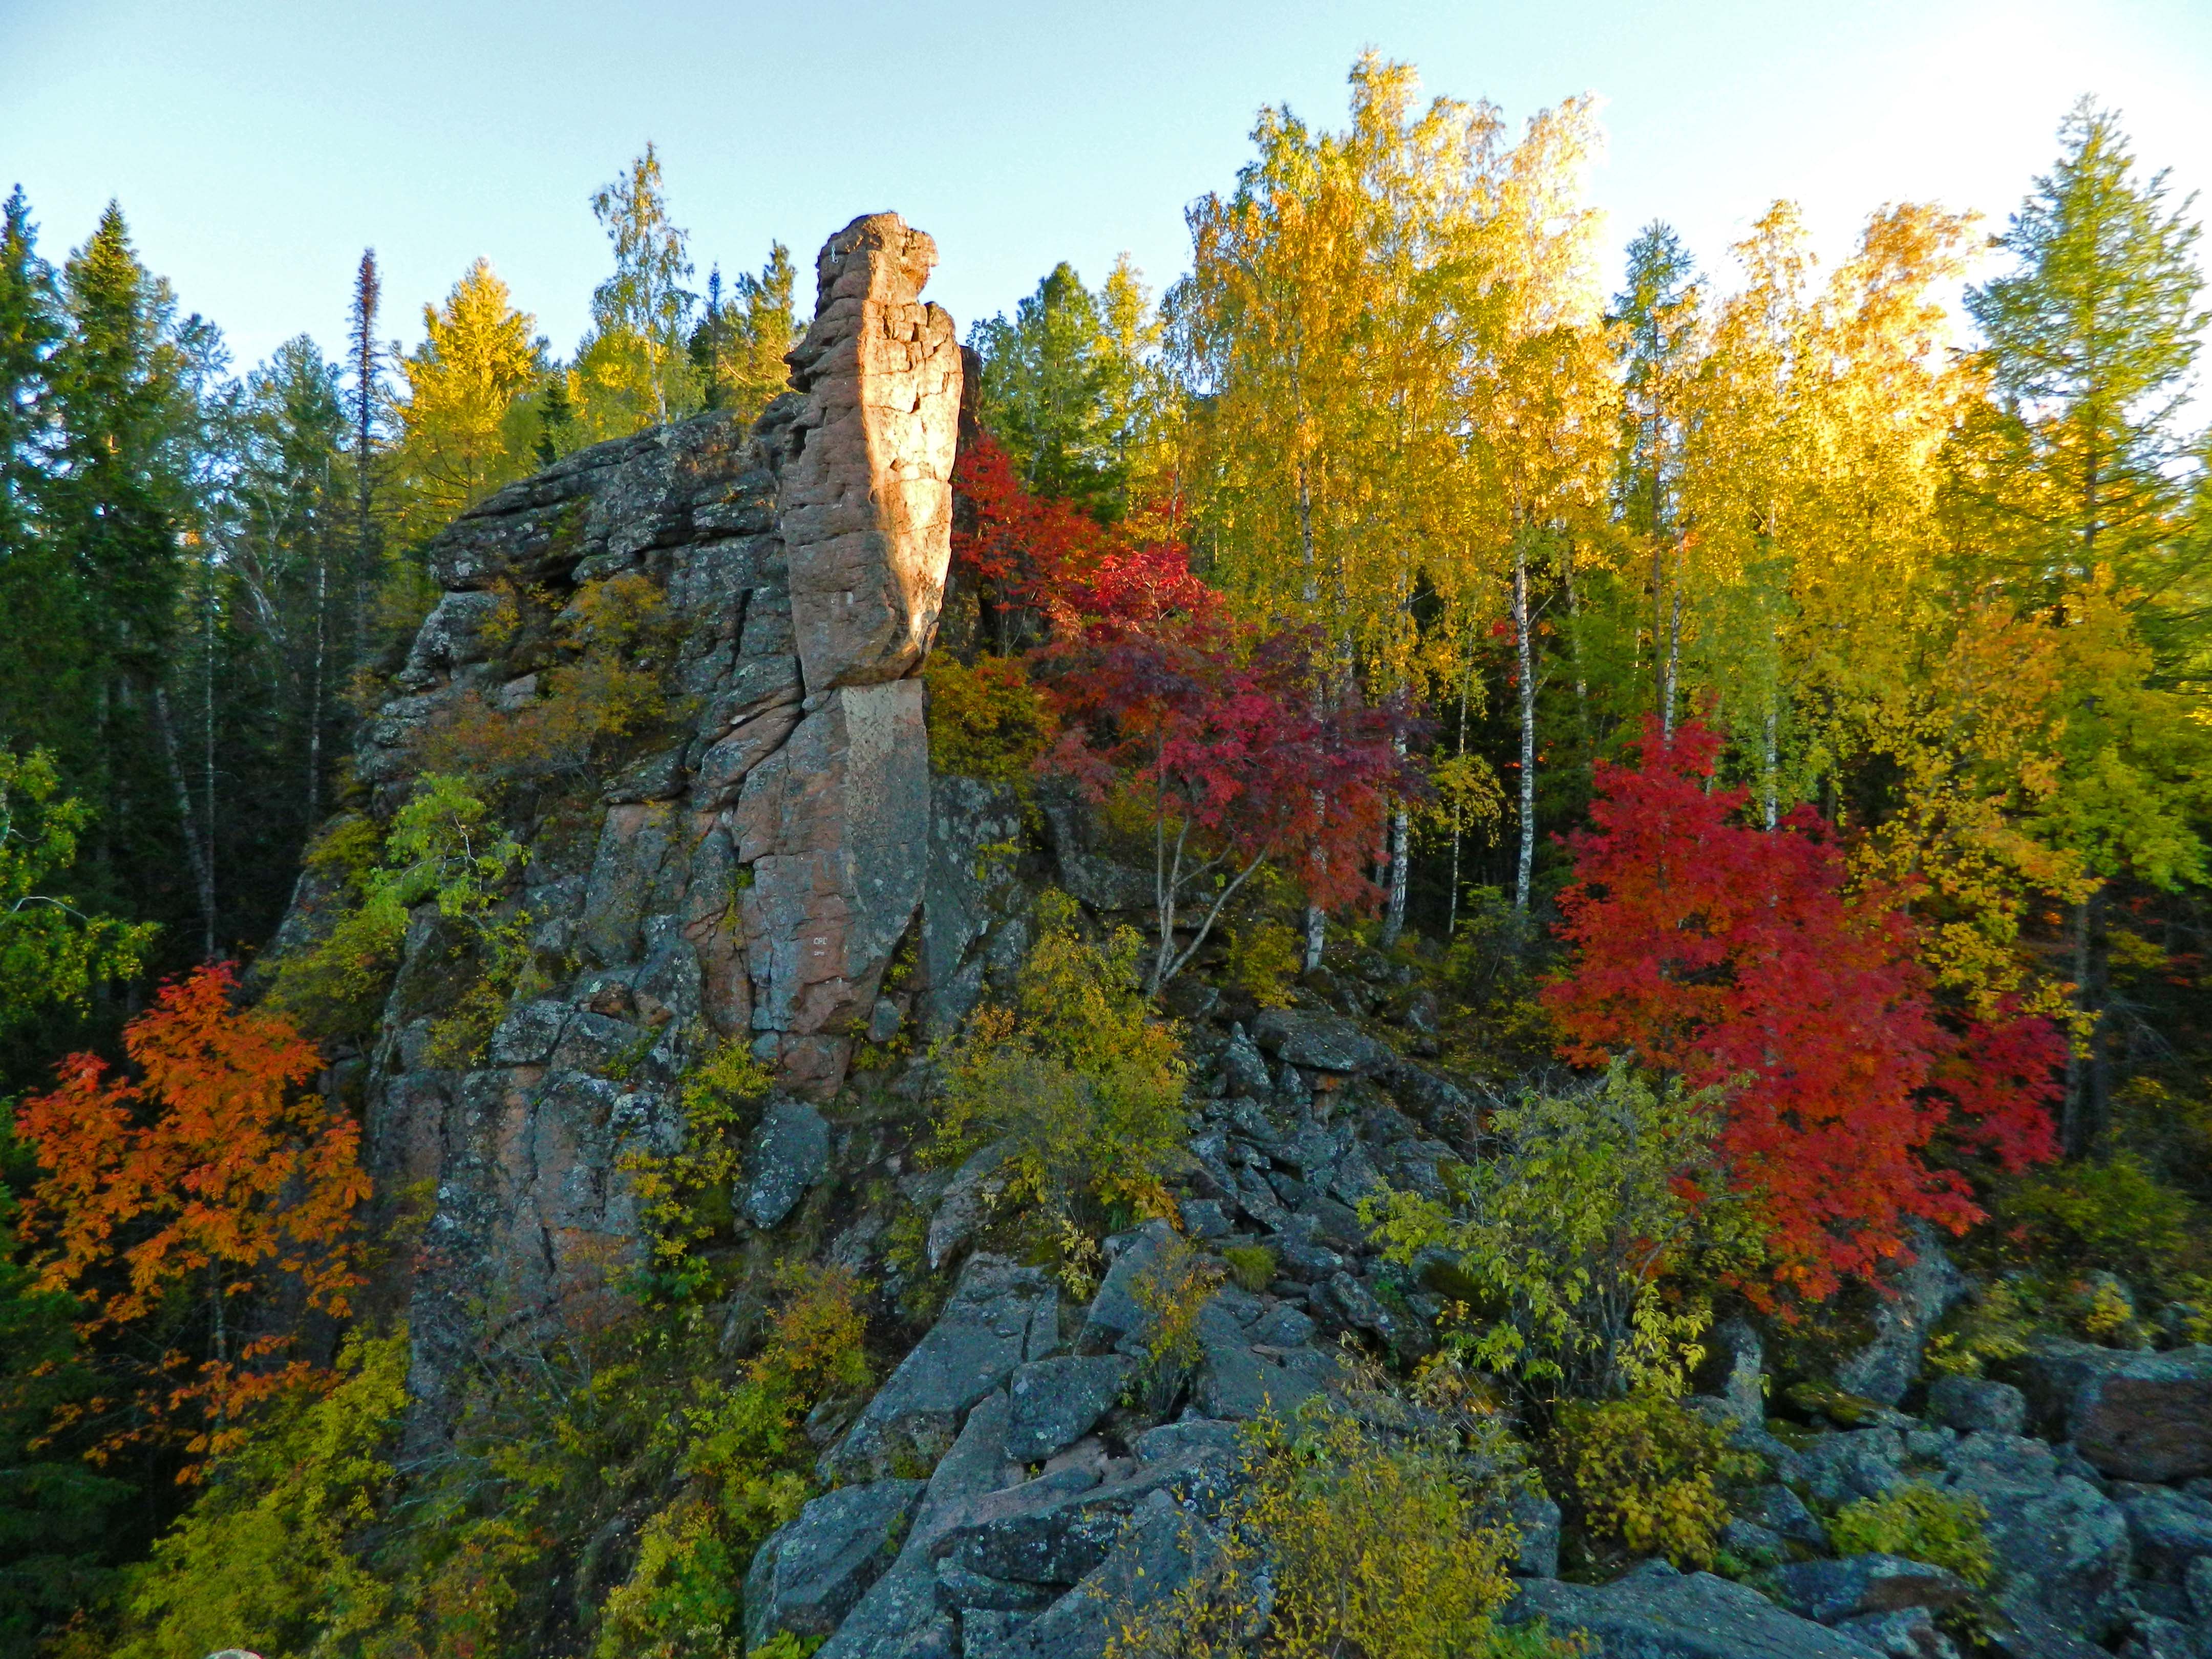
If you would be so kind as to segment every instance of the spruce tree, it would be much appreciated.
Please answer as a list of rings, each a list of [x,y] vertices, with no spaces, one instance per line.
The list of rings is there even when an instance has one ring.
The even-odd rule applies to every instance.
[[[2189,590],[2196,574],[2182,528],[2190,489],[2190,437],[2181,428],[2207,313],[2198,304],[2203,280],[2193,254],[2200,228],[2188,217],[2194,198],[2172,205],[2167,173],[2142,178],[2117,115],[2083,100],[2061,125],[2062,153],[1992,245],[2011,256],[2012,269],[1967,294],[1965,305],[1986,341],[1982,358],[2004,413],[1981,499],[1999,556],[2053,598],[2069,584],[2110,576],[2153,605]],[[2170,617],[2161,643],[2175,647]]]

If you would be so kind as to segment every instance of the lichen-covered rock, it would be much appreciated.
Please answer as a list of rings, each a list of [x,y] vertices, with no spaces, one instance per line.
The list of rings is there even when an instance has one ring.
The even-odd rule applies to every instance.
[[[2011,1385],[1991,1380],[1960,1376],[1944,1376],[1929,1388],[1926,1415],[1933,1421],[1966,1433],[1984,1430],[2008,1436],[2021,1434],[2026,1422],[2027,1403],[2021,1391]]]
[[[1544,1618],[1556,1633],[1583,1632],[1603,1659],[1867,1659],[1867,1650],[1847,1637],[1780,1608],[1752,1589],[1706,1573],[1680,1575],[1664,1563],[1653,1561],[1607,1585],[1590,1586],[1538,1578],[1519,1581],[1516,1595],[1499,1616],[1510,1626]]]
[[[918,1480],[890,1480],[840,1488],[811,1501],[796,1518],[771,1535],[757,1553],[745,1582],[744,1612],[747,1647],[757,1647],[778,1632],[827,1637],[896,1559],[927,1483]]]
[[[1056,1293],[1044,1273],[989,1255],[971,1256],[935,1326],[910,1352],[867,1405],[840,1444],[824,1455],[821,1469],[825,1479],[858,1479],[910,1474],[933,1467],[952,1444],[963,1413],[1004,1384],[1023,1362],[1046,1358],[1059,1346]]]
[[[1947,1636],[1937,1629],[1933,1617],[1925,1607],[1916,1606],[1844,1620],[1834,1627],[1887,1659],[1956,1659],[1957,1650]]]
[[[744,1166],[744,1186],[738,1209],[756,1228],[773,1228],[781,1222],[827,1169],[830,1150],[830,1125],[816,1108],[804,1102],[779,1097],[769,1102],[752,1137]]]
[[[1018,1367],[1010,1382],[1011,1418],[1006,1449],[1009,1458],[1018,1462],[1039,1462],[1079,1441],[1115,1403],[1133,1368],[1132,1362],[1121,1355],[1055,1356]]]
[[[483,1310],[538,1335],[597,1320],[644,1245],[625,1153],[672,1153],[684,1138],[679,1079],[716,1042],[744,1043],[790,1094],[821,1101],[835,1093],[923,896],[933,823],[919,671],[934,635],[949,558],[950,483],[963,369],[950,319],[920,300],[934,247],[892,214],[856,219],[823,248],[816,317],[793,356],[796,386],[748,427],[714,414],[581,451],[473,506],[426,545],[427,568],[441,592],[359,745],[354,771],[377,815],[387,817],[434,766],[487,775],[483,792],[528,854],[520,886],[493,918],[528,939],[527,996],[472,1043],[453,1020],[476,970],[431,904],[410,924],[392,997],[363,1058],[366,1161],[380,1192],[437,1194],[408,1291],[418,1394],[434,1418],[444,1379],[482,1334]],[[603,720],[553,671],[581,650],[617,580],[616,609],[650,618],[621,672],[653,677],[644,711]],[[327,932],[333,893],[303,882],[279,949],[307,949]],[[748,1197],[757,1217],[789,1212],[787,1180]]]
[[[2177,1585],[2185,1583],[2195,1561],[2212,1559],[2212,1501],[2166,1487],[2118,1482],[2112,1493],[2125,1514],[2135,1564],[2147,1576]]]
[[[1875,1306],[1875,1339],[1838,1367],[1835,1379],[1843,1389],[1887,1407],[1895,1407],[1919,1377],[1927,1338],[1947,1312],[1969,1293],[1970,1286],[1950,1260],[1932,1228],[1917,1222],[1910,1230],[1913,1259],[1889,1276],[1886,1296]]]
[[[1972,1589],[1956,1575],[1942,1567],[1887,1553],[1861,1553],[1837,1559],[1793,1563],[1780,1567],[1773,1576],[1783,1601],[1794,1610],[1826,1625],[1915,1606],[1939,1613],[1958,1605],[1969,1596]]]
[[[2021,1368],[2030,1401],[2042,1424],[2064,1435],[2089,1462],[2110,1477],[2141,1482],[2173,1482],[2212,1473],[2212,1346],[2201,1345],[2163,1353],[2122,1352],[2049,1338],[2034,1344]]]

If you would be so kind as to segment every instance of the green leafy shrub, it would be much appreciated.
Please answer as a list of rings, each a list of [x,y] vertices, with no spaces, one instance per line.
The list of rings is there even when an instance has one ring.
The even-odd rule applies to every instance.
[[[300,1391],[278,1401],[236,1451],[211,1463],[197,1500],[129,1579],[125,1632],[115,1659],[157,1659],[237,1648],[284,1654],[374,1637],[389,1618],[395,1590],[370,1571],[351,1542],[393,1475],[391,1443],[404,1411],[408,1343],[404,1332],[385,1339],[350,1338],[338,1358],[338,1383],[327,1395]]]
[[[1078,907],[1065,895],[1049,892],[1038,902],[1036,940],[1015,983],[1012,1006],[979,1009],[963,1034],[940,1050],[947,1077],[946,1103],[936,1127],[931,1157],[939,1163],[954,1163],[988,1146],[1003,1146],[1007,1181],[1001,1203],[1033,1218],[1033,1244],[1058,1250],[1067,1232],[1092,1237],[1132,1218],[1173,1213],[1164,1179],[1183,1153],[1186,1072],[1173,1030],[1155,1018],[1135,981],[1140,941],[1133,929],[1120,928],[1102,945],[1090,944],[1077,932]]]
[[[1758,1474],[1759,1460],[1730,1448],[1723,1431],[1666,1395],[1646,1394],[1596,1403],[1574,1402],[1560,1410],[1555,1437],[1559,1456],[1590,1534],[1619,1540],[1632,1554],[1665,1556],[1679,1567],[1710,1568],[1714,1563],[1719,1534],[1730,1517],[1720,1485]]]
[[[1135,1276],[1130,1293],[1147,1321],[1143,1371],[1139,1386],[1149,1389],[1157,1408],[1164,1411],[1187,1376],[1204,1356],[1199,1329],[1200,1315],[1224,1277],[1222,1267],[1201,1255],[1179,1235],[1170,1235],[1152,1262]]]
[[[1436,1246],[1453,1253],[1451,1340],[1478,1364],[1528,1386],[1586,1399],[1631,1389],[1678,1394],[1703,1353],[1696,1340],[1711,1318],[1702,1297],[1667,1298],[1662,1279],[1694,1266],[1706,1278],[1731,1260],[1751,1260],[1758,1237],[1735,1206],[1717,1195],[1722,1188],[1711,1155],[1716,1121],[1708,1097],[1655,1088],[1619,1062],[1600,1079],[1557,1094],[1531,1090],[1491,1117],[1492,1157],[1450,1172],[1458,1201],[1449,1205],[1413,1192],[1388,1192],[1363,1202],[1362,1215],[1384,1242],[1389,1259],[1406,1264]]]
[[[673,1152],[663,1153],[643,1145],[628,1146],[617,1156],[617,1167],[629,1176],[649,1235],[653,1284],[661,1293],[681,1299],[712,1286],[713,1273],[699,1248],[732,1223],[730,1194],[741,1170],[754,1108],[773,1086],[772,1074],[738,1041],[717,1047],[689,1071],[679,1085],[684,1111],[683,1140]]]
[[[1844,1507],[1829,1523],[1830,1536],[1838,1554],[1878,1553],[1897,1555],[1948,1569],[1972,1585],[1985,1588],[1991,1577],[1993,1559],[1984,1528],[1989,1516],[1985,1507],[1972,1495],[1945,1491],[1923,1482],[1904,1483],[1880,1497],[1858,1500]]]
[[[1232,1279],[1241,1289],[1255,1293],[1263,1291],[1274,1278],[1277,1264],[1275,1254],[1267,1246],[1255,1243],[1230,1246],[1222,1254]]]
[[[1562,1656],[1578,1650],[1535,1627],[1506,1631],[1492,1616],[1512,1593],[1505,1569],[1517,1542],[1510,1528],[1492,1521],[1516,1460],[1499,1455],[1502,1425],[1379,1390],[1371,1378],[1341,1406],[1306,1407],[1291,1425],[1266,1415],[1245,1431],[1241,1486],[1224,1517],[1219,1565],[1172,1598],[1127,1619],[1109,1646],[1109,1659],[1225,1659],[1233,1653],[1278,1659],[1504,1659],[1504,1655]]]
[[[940,653],[924,671],[928,696],[927,720],[932,763],[941,772],[1000,782],[1026,784],[1036,760],[1052,742],[1057,727],[1048,703],[1030,678],[1025,665],[1018,658],[983,656],[971,667]]]
[[[2019,1181],[1998,1199],[1996,1218],[2039,1266],[2055,1265],[2077,1273],[2099,1269],[2117,1273],[2145,1288],[2163,1292],[2190,1273],[2212,1268],[2206,1216],[2185,1194],[2162,1182],[2136,1156],[2123,1152],[2105,1163],[2086,1163],[2040,1170]]]
[[[602,740],[642,732],[673,711],[659,675],[680,628],[667,611],[664,593],[649,578],[633,571],[585,585],[549,625],[538,623],[560,659],[537,673],[533,695],[499,708],[476,696],[459,699],[424,735],[422,763],[432,770],[505,781],[584,772]],[[516,605],[509,638],[532,624],[511,588],[501,598]],[[544,594],[526,596],[541,617]]]
[[[390,985],[413,908],[431,901],[477,962],[478,972],[432,1030],[433,1063],[463,1064],[482,1046],[526,964],[528,915],[503,908],[503,896],[528,854],[494,818],[489,806],[462,777],[433,773],[422,776],[383,836],[365,817],[343,820],[309,854],[310,866],[343,874],[343,909],[323,941],[279,963],[269,1000],[311,1036],[325,1038],[359,1037],[372,1028]]]
[[[1279,1008],[1291,1006],[1291,988],[1303,964],[1303,943],[1291,927],[1279,921],[1260,919],[1242,925],[1231,934],[1226,973],[1231,984],[1248,994],[1261,1008]]]

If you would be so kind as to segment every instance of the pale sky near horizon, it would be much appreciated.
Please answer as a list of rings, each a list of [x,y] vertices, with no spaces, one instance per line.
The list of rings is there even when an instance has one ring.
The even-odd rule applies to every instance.
[[[0,186],[24,185],[50,259],[82,242],[106,199],[120,199],[145,261],[226,331],[240,369],[300,331],[338,348],[355,262],[373,243],[385,268],[385,334],[419,338],[421,311],[479,253],[491,259],[561,354],[572,350],[609,257],[586,198],[652,139],[700,271],[751,269],[780,237],[800,263],[802,307],[821,239],[858,213],[890,207],[937,237],[943,262],[929,291],[960,324],[1011,306],[1061,258],[1095,283],[1125,248],[1160,287],[1186,265],[1185,203],[1232,183],[1259,106],[1283,102],[1313,123],[1342,125],[1346,70],[1363,46],[1419,65],[1428,93],[1492,100],[1512,123],[1574,92],[1597,93],[1610,141],[1592,182],[1614,252],[1647,220],[1667,218],[1725,283],[1730,245],[1775,197],[1799,201],[1825,256],[1840,256],[1868,210],[1886,201],[1933,199],[2002,219],[2054,155],[2057,123],[2081,93],[2122,110],[2141,160],[2212,200],[2212,0],[1690,0],[1321,3],[1124,0],[1120,4],[817,3],[369,0],[349,7],[285,0],[0,0]]]

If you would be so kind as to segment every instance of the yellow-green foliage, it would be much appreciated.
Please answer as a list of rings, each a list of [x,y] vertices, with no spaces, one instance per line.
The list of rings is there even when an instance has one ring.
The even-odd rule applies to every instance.
[[[1649,1394],[1597,1403],[1577,1402],[1562,1408],[1556,1435],[1561,1460],[1591,1534],[1620,1540],[1635,1555],[1665,1555],[1678,1566],[1711,1567],[1719,1534],[1730,1518],[1720,1483],[1754,1476],[1760,1467],[1757,1459],[1730,1449],[1723,1431],[1665,1395]]]
[[[1479,1494],[1467,1490],[1464,1459],[1426,1434],[1381,1434],[1350,1408],[1305,1412],[1293,1426],[1265,1417],[1247,1431],[1243,1486],[1231,1504],[1222,1564],[1161,1607],[1131,1615],[1109,1645],[1109,1659],[1219,1659],[1255,1654],[1272,1659],[1485,1659],[1490,1656],[1571,1653],[1539,1630],[1504,1631],[1491,1618],[1512,1589],[1504,1570],[1516,1543],[1510,1528],[1481,1522]]]
[[[924,670],[929,696],[927,717],[932,764],[942,773],[1018,784],[1027,781],[1035,761],[1054,740],[1057,728],[1049,707],[1019,659],[985,656],[971,667],[941,654]]]
[[[600,739],[635,733],[669,712],[659,674],[677,632],[660,589],[641,574],[628,573],[586,585],[550,623],[550,635],[564,654],[537,674],[535,686],[515,707],[498,708],[475,697],[461,701],[425,735],[422,759],[434,769],[506,781],[582,770]],[[523,606],[511,590],[503,592],[491,621],[510,639],[525,626]]]
[[[393,1591],[370,1572],[349,1540],[374,1511],[392,1473],[390,1443],[404,1408],[409,1346],[404,1333],[386,1339],[349,1338],[339,1357],[339,1382],[328,1395],[295,1394],[277,1402],[236,1452],[212,1463],[195,1502],[130,1578],[124,1637],[113,1650],[115,1659],[165,1659],[242,1647],[271,1655],[333,1651],[343,1642],[371,1642],[386,1622]]]
[[[1228,1247],[1222,1254],[1232,1279],[1243,1290],[1255,1293],[1263,1291],[1273,1279],[1277,1264],[1273,1252],[1264,1244],[1245,1244]]]
[[[604,1659],[714,1659],[732,1653],[741,1609],[738,1589],[753,1552],[769,1532],[793,1516],[814,1490],[808,1469],[813,1450],[799,1430],[806,1412],[821,1399],[857,1397],[870,1383],[860,1300],[866,1287],[843,1268],[790,1264],[777,1277],[780,1305],[761,1347],[737,1384],[704,1392],[677,1427],[684,1440],[675,1467],[687,1482],[684,1493],[647,1522],[635,1567],[604,1607],[597,1652]]]
[[[1945,1491],[1920,1481],[1905,1482],[1880,1497],[1858,1500],[1844,1507],[1829,1523],[1830,1536],[1838,1554],[1878,1553],[1901,1556],[1950,1570],[1969,1583],[1980,1588],[1989,1583],[1994,1562],[1984,1529],[1988,1517],[1986,1508],[1972,1495]]]
[[[2027,1339],[2036,1328],[2033,1312],[2014,1286],[2000,1280],[1980,1286],[1971,1301],[1946,1318],[1944,1327],[1930,1335],[1926,1351],[1929,1365],[1941,1372],[1979,1376],[1987,1364],[2019,1357],[2027,1352]]]
[[[1132,1297],[1146,1316],[1146,1360],[1150,1380],[1158,1387],[1170,1391],[1204,1355],[1199,1332],[1199,1315],[1222,1280],[1223,1268],[1200,1255],[1180,1235],[1170,1235],[1152,1262],[1137,1274],[1131,1286]]]
[[[2124,1152],[2103,1163],[2066,1165],[2027,1176],[1998,1200],[1996,1218],[2024,1242],[2039,1264],[2113,1271],[2146,1289],[2163,1290],[2188,1274],[2212,1267],[2206,1217],[2185,1194],[2164,1183],[2138,1158]]]
[[[323,941],[279,963],[270,1000],[316,1037],[358,1037],[374,1024],[396,966],[412,907],[434,900],[442,918],[459,925],[466,947],[477,955],[480,974],[433,1030],[434,1057],[447,1064],[465,1060],[488,1034],[525,963],[527,916],[498,914],[503,895],[527,854],[494,819],[489,806],[461,777],[430,773],[422,777],[384,835],[365,817],[340,820],[309,853],[309,866],[342,876],[342,912]]]
[[[1625,1388],[1677,1394],[1703,1352],[1696,1341],[1711,1316],[1701,1297],[1668,1299],[1660,1281],[1694,1263],[1710,1269],[1725,1253],[1747,1260],[1757,1235],[1718,1197],[1694,1206],[1686,1195],[1686,1182],[1719,1193],[1711,1151],[1717,1121],[1709,1097],[1654,1088],[1625,1064],[1615,1064],[1601,1080],[1556,1095],[1531,1090],[1490,1119],[1496,1156],[1456,1171],[1460,1202],[1449,1205],[1412,1192],[1389,1192],[1361,1206],[1395,1261],[1407,1262],[1438,1245],[1457,1257],[1455,1341],[1484,1368],[1569,1395],[1595,1398]]]
[[[666,1155],[641,1145],[628,1148],[617,1158],[617,1167],[630,1176],[641,1216],[652,1237],[652,1254],[656,1280],[667,1293],[687,1297],[708,1285],[711,1276],[698,1248],[731,1223],[730,1189],[740,1173],[751,1109],[772,1086],[772,1077],[740,1042],[721,1044],[685,1074],[680,1091],[684,1115],[683,1143]]]
[[[1182,1151],[1186,1074],[1173,1030],[1155,1018],[1136,984],[1136,961],[1142,945],[1133,930],[1120,928],[1103,945],[1088,943],[1077,930],[1078,907],[1064,895],[1048,892],[1038,903],[1036,941],[1016,981],[1012,1006],[979,1010],[964,1033],[944,1049],[948,1097],[937,1128],[933,1156],[951,1163],[987,1145],[1003,1142],[1007,1152],[1006,1200],[1037,1214],[1052,1237],[1067,1222],[1096,1232],[1111,1218],[1172,1213],[1164,1179]]]
[[[1282,1008],[1291,1006],[1291,987],[1302,966],[1302,944],[1293,928],[1278,921],[1260,918],[1237,928],[1232,935],[1228,955],[1228,977],[1234,986],[1248,994],[1261,1008]]]

